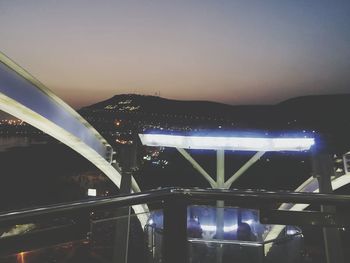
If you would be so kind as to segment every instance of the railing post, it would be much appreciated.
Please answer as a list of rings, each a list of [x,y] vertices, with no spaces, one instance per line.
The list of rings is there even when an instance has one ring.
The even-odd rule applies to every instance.
[[[164,263],[183,263],[188,262],[188,253],[187,230],[187,205],[186,201],[182,197],[177,199],[171,199],[166,201],[164,205],[164,223],[163,221],[164,231],[162,249]]]
[[[217,188],[222,189],[225,187],[225,151],[223,150],[218,150],[216,151],[217,159],[217,172],[216,176],[217,182],[216,181]],[[216,239],[221,240],[223,240],[224,236],[224,210],[225,202],[222,200],[217,200],[216,203]],[[222,246],[218,246],[216,252],[216,263],[221,263],[223,258],[223,248]]]
[[[331,181],[331,176],[334,175],[334,168],[333,168],[331,156],[323,150],[317,152],[313,151],[313,172],[318,181],[319,187],[319,193],[329,194],[333,192]],[[343,249],[342,249],[339,232],[337,228],[333,227],[323,227],[323,234],[325,247],[325,251],[327,263],[344,263]],[[330,212],[335,213],[336,208],[333,206],[325,205],[321,205],[321,212]]]
[[[114,263],[127,263],[128,261],[129,238],[130,232],[130,225],[131,207],[129,206],[127,207],[123,207],[118,209],[115,214],[116,220],[115,239],[114,243],[113,260]],[[133,169],[136,165],[136,144],[134,145],[127,145],[120,148],[121,152],[121,158],[120,163],[122,167],[121,175],[122,175],[120,187],[120,194],[130,194],[131,190],[132,172]]]
[[[116,222],[115,227],[114,249],[113,254],[113,263],[128,263],[128,248],[129,242],[130,226],[131,206],[118,208],[115,214]],[[130,193],[131,179],[131,172],[122,172],[122,179],[121,186],[125,185],[130,188],[128,193]],[[123,193],[127,193],[128,192],[120,191]],[[120,187],[123,188],[125,187]]]

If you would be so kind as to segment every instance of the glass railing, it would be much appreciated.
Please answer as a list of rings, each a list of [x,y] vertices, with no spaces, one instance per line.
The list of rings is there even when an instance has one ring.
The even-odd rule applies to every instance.
[[[264,262],[263,251],[263,245],[259,243],[242,242],[238,241],[216,240],[189,240],[189,263],[199,263],[220,262],[224,263],[235,262],[247,263],[249,262],[260,263]]]
[[[350,202],[350,196],[270,192],[182,189],[164,189],[116,197],[92,200],[0,214],[0,262],[17,262],[21,263],[36,262],[91,262],[132,263],[136,262],[157,263],[170,263],[174,262],[203,263],[209,262],[226,263],[274,263],[319,262],[339,263],[342,261],[329,261],[332,257],[332,253],[341,253],[340,258],[344,263],[349,261],[346,246],[349,239],[348,224],[348,209]],[[285,211],[285,214],[276,209],[282,202],[311,204],[309,211]],[[333,213],[320,212],[317,206],[327,205],[338,209]],[[133,207],[140,204],[148,206],[148,212],[135,214]],[[338,246],[325,246],[325,240]],[[225,206],[217,206],[217,200],[224,202]]]
[[[259,221],[259,211],[255,209],[245,209],[234,207],[197,206],[187,206],[187,231],[188,249],[189,253],[188,262],[194,263],[219,262],[225,263],[226,262],[274,262],[275,258],[281,258],[282,255],[287,255],[285,250],[292,251],[293,255],[288,262],[300,262],[304,247],[304,242],[301,230],[294,226],[285,226],[261,224]],[[149,252],[150,262],[162,263],[163,214],[162,210],[151,211],[145,230],[147,238],[147,245]],[[221,209],[223,212],[223,234],[221,238],[218,238],[217,223],[217,216]],[[278,237],[268,240],[270,232],[276,228],[281,228],[282,230]],[[270,250],[270,246],[274,246],[270,253],[265,253],[265,247]]]

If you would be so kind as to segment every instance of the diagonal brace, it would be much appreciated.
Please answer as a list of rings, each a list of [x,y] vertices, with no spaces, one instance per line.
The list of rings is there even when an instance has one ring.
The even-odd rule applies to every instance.
[[[226,189],[229,189],[234,181],[235,181],[247,170],[265,154],[265,152],[263,151],[259,151],[248,161],[234,174],[226,181],[224,185]]]
[[[197,161],[193,159],[191,155],[184,149],[180,148],[176,148],[186,160],[188,160],[197,171],[208,181],[212,188],[216,188],[216,183],[212,178],[201,166]]]

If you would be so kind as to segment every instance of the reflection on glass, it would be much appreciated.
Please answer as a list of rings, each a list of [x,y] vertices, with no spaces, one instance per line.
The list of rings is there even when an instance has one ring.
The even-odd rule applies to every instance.
[[[187,229],[189,252],[189,262],[196,263],[217,262],[219,257],[221,262],[238,262],[242,263],[247,262],[253,263],[264,262],[273,262],[283,259],[285,254],[290,256],[289,263],[300,262],[303,249],[303,237],[299,228],[292,226],[286,226],[266,225],[259,223],[259,214],[258,210],[230,207],[220,208],[209,206],[189,206],[187,214]],[[161,210],[152,212],[146,225],[149,254],[151,258],[150,262],[161,262],[161,250],[163,227],[163,214]],[[223,213],[223,224],[221,224],[223,235],[219,236],[220,231],[219,227],[218,216]],[[277,226],[280,230],[279,234],[273,239],[269,239],[271,231],[274,231]]]

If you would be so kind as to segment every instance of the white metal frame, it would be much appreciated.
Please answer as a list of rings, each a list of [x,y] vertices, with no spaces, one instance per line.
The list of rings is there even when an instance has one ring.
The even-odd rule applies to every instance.
[[[216,182],[211,178],[214,178],[208,174],[205,170],[185,149],[180,148],[176,148],[185,159],[190,162],[195,169],[199,172],[210,185],[213,189],[229,189],[233,183],[263,156],[265,152],[258,152],[249,160],[235,173],[226,181],[225,180],[224,158],[225,156],[224,150],[216,150],[217,169],[216,178]]]
[[[313,177],[310,177],[295,190],[295,192],[309,192],[318,193],[319,191],[317,179]],[[346,185],[350,184],[350,173],[347,173],[341,176],[332,178],[332,190],[336,190]],[[282,225],[274,225],[271,229],[265,238],[265,241],[272,240],[276,239],[284,229],[286,227]],[[309,204],[292,204],[283,203],[279,208],[280,210],[301,211],[307,208]],[[270,251],[273,245],[273,241],[265,245],[265,256]]]
[[[120,187],[121,175],[119,171],[112,166],[111,147],[103,137],[83,118],[73,109],[32,76],[26,71],[0,52],[0,110],[4,111],[28,123],[53,137],[74,150],[91,162],[105,174],[118,187]],[[138,205],[133,207],[139,218],[142,225],[146,225],[148,208],[147,205]],[[140,188],[134,178],[132,178],[132,192],[140,192]],[[30,98],[26,97],[25,94],[30,94]]]
[[[233,183],[249,169],[253,165],[268,151],[308,151],[315,142],[313,138],[297,138],[293,137],[285,138],[254,137],[250,136],[198,136],[196,135],[192,136],[161,134],[151,134],[138,134],[143,145],[158,147],[171,147],[176,148],[179,152],[204,178],[210,185],[213,188],[229,189]],[[225,150],[246,151],[256,151],[256,153],[235,173],[225,182],[225,170],[224,166]],[[212,150],[216,151],[217,168],[216,175],[216,181],[214,181],[215,176],[210,176],[208,172],[185,150],[187,149],[199,149]]]

